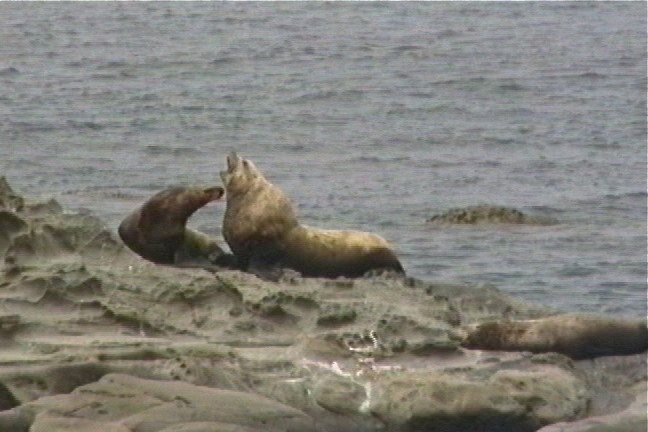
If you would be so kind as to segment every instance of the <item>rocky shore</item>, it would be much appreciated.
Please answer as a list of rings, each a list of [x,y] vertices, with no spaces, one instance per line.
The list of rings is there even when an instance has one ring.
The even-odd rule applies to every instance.
[[[556,315],[557,311],[518,301],[492,287],[455,285],[423,281],[388,274],[353,280],[305,279],[287,272],[279,282],[270,282],[242,272],[171,268],[146,262],[121,245],[113,230],[92,215],[67,213],[56,201],[31,202],[14,192],[3,178],[0,183],[0,432],[77,432],[426,431],[598,431],[646,431],[646,352],[623,356],[604,356],[579,360],[557,353],[487,351],[463,347],[469,329],[487,321],[532,319]]]

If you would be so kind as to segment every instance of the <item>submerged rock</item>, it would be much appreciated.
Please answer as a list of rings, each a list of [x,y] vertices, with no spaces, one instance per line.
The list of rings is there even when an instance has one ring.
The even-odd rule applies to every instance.
[[[555,225],[559,221],[549,216],[527,214],[514,208],[489,205],[479,205],[468,207],[451,209],[443,213],[432,216],[426,222],[436,224],[513,224],[538,225]]]

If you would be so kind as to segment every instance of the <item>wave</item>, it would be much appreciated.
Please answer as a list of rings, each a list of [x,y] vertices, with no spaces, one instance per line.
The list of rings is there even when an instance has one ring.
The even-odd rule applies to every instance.
[[[410,160],[410,158],[406,156],[400,157],[385,157],[369,156],[364,155],[352,159],[348,162],[376,163],[388,163],[401,162]]]
[[[306,150],[306,146],[299,144],[286,144],[281,146],[282,149],[287,151],[290,152],[301,152]]]
[[[636,198],[647,198],[648,196],[648,192],[644,191],[639,191],[635,192],[630,192],[619,194],[608,194],[604,195],[604,198],[609,199],[616,200],[614,199]]]
[[[612,208],[617,209],[616,205],[622,204],[626,201],[644,200],[644,207],[645,205],[645,201],[648,197],[648,193],[644,191],[637,191],[633,192],[629,192],[614,194],[603,194],[598,196],[594,196],[576,201],[583,205],[593,205],[598,207],[607,206],[607,208]]]
[[[20,74],[20,72],[17,68],[13,67],[8,67],[0,69],[0,76],[4,77],[18,75]]]
[[[543,75],[542,78],[551,79],[560,79],[564,78],[571,79],[578,79],[580,78],[593,80],[600,79],[605,79],[609,76],[601,73],[588,71],[589,72],[577,73],[563,73]]]
[[[11,121],[10,119],[9,123],[12,127],[21,130],[25,132],[51,132],[60,129],[60,126],[52,122],[40,121],[33,122],[23,121]]]
[[[402,52],[417,51],[422,49],[424,47],[422,47],[418,45],[402,45],[394,48],[392,49],[396,52]]]
[[[341,91],[329,90],[323,90],[305,93],[293,98],[288,101],[290,103],[299,103],[315,101],[330,100],[357,100],[363,97],[367,93],[363,90],[357,89],[352,89]]]
[[[83,129],[100,130],[105,128],[105,125],[91,121],[83,121],[69,120],[65,123],[69,126],[74,129]]]
[[[236,57],[230,56],[223,56],[225,57],[221,57],[213,59],[210,63],[215,66],[221,66],[230,64],[234,63],[238,60]]]
[[[508,83],[502,84],[498,86],[498,89],[504,91],[522,91],[527,89],[526,87],[516,82],[510,82]]]
[[[97,66],[97,69],[101,70],[102,69],[111,69],[122,68],[130,65],[129,64],[129,63],[125,61],[121,60],[112,60]]]
[[[576,77],[580,78],[595,79],[603,79],[608,77],[607,75],[595,72],[587,72],[576,75]]]
[[[158,145],[149,145],[144,148],[144,152],[149,155],[155,155],[153,156],[163,155],[180,156],[195,155],[199,155],[203,153],[201,151],[191,147],[177,147]]]

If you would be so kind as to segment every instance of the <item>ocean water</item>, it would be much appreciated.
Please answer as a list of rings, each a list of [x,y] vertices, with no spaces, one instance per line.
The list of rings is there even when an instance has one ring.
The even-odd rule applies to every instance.
[[[54,197],[69,209],[89,209],[112,227],[151,194],[171,184],[220,183],[218,171],[224,168],[226,154],[233,149],[252,160],[294,200],[304,223],[329,228],[352,228],[378,232],[393,243],[410,275],[431,280],[491,284],[524,299],[571,311],[591,311],[633,316],[646,316],[646,2],[449,3],[0,3],[0,8],[0,171],[19,192],[29,197]],[[450,208],[478,204],[504,205],[556,217],[562,222],[557,226],[472,227],[430,227],[424,220]],[[218,237],[224,204],[216,202],[197,213],[190,224]]]

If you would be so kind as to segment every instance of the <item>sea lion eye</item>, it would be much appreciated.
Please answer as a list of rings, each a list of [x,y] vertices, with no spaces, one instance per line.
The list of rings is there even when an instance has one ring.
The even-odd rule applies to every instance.
[[[248,168],[249,166],[249,164],[247,160],[243,160],[243,164],[245,168]]]

